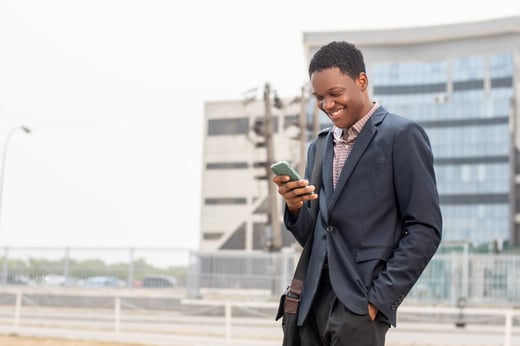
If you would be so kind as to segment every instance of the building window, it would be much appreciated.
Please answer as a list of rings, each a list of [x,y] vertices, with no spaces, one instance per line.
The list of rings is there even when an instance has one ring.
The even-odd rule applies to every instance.
[[[408,85],[394,85],[374,86],[374,94],[381,95],[403,95],[416,94],[435,93],[439,93],[446,92],[446,83],[438,83],[434,84],[430,84]]]
[[[476,80],[473,80],[457,81],[453,83],[453,90],[456,91],[470,90],[479,89],[483,89],[484,87],[484,80],[480,79]]]
[[[265,124],[265,120],[266,120],[264,115],[256,117],[251,128],[258,136],[265,136],[266,131]],[[279,129],[279,117],[274,115],[272,117],[272,125],[273,131],[274,133],[278,133]]]
[[[512,88],[513,86],[513,79],[511,76],[509,77],[495,78],[491,80],[491,87],[494,88]]]
[[[244,205],[248,202],[246,198],[206,198],[205,200],[205,204],[208,205]]]
[[[210,232],[212,233],[207,232],[205,233],[203,233],[203,239],[206,240],[210,241],[214,240],[218,240],[222,237],[224,233],[220,232]]]
[[[244,135],[248,133],[249,129],[249,118],[234,118],[232,119],[210,119],[208,122],[208,136],[229,135]]]
[[[284,127],[287,128],[294,125],[299,126],[299,116],[297,115],[287,115],[286,114],[285,119]]]
[[[228,169],[244,169],[248,168],[248,166],[247,162],[218,162],[214,163],[208,163],[206,164],[206,168],[207,170]]]
[[[499,54],[491,57],[490,62],[490,71],[492,79],[499,78],[510,78],[513,74],[514,70],[513,65],[514,67],[513,54]]]
[[[471,57],[465,57],[454,59],[453,64],[453,77],[454,81],[462,81],[483,80],[485,71],[485,58],[482,56],[473,56]]]

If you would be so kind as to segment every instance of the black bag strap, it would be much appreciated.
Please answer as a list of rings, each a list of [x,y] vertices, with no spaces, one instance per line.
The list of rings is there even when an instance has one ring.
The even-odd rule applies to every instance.
[[[312,229],[305,243],[293,277],[293,283],[291,283],[291,291],[294,287],[298,292],[291,292],[294,293],[300,295],[310,256],[313,241],[314,229],[318,216],[318,205],[319,207],[318,199],[310,201],[311,207],[311,215],[313,215],[313,224]],[[315,186],[315,192],[319,194],[321,186],[322,178],[323,147],[327,136],[324,134],[329,131],[322,131],[318,137],[316,143],[315,157],[311,175],[311,184]],[[295,279],[302,282],[294,282]]]

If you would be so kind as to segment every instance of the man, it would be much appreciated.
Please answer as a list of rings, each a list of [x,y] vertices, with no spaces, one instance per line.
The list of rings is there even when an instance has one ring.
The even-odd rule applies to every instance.
[[[319,134],[325,138],[320,192],[308,183],[316,154],[316,140],[310,145],[307,156],[306,180],[290,181],[288,176],[275,176],[273,180],[285,202],[284,222],[302,246],[309,234],[314,231],[312,250],[306,275],[298,315],[299,334],[303,345],[383,346],[389,326],[396,324],[396,310],[415,283],[437,249],[441,239],[442,222],[430,143],[426,133],[417,123],[389,112],[380,105],[371,101],[368,92],[368,79],[362,54],[354,45],[346,42],[331,42],[318,50],[310,61],[309,70],[312,91],[318,106],[331,119],[333,126]],[[308,201],[318,199],[319,209],[314,229]]]

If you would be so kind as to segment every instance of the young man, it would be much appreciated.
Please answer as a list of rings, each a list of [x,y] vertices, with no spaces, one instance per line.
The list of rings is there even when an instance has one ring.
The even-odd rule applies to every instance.
[[[319,49],[310,62],[309,73],[313,94],[319,107],[331,120],[334,126],[318,134],[325,137],[321,189],[313,194],[307,194],[315,188],[308,183],[316,154],[316,140],[310,145],[307,157],[306,180],[290,182],[288,176],[275,176],[273,181],[286,202],[284,216],[286,226],[293,234],[301,245],[313,231],[313,245],[303,289],[298,316],[299,332],[304,346],[331,345],[370,346],[383,346],[388,328],[396,323],[397,308],[409,292],[436,251],[440,242],[442,222],[430,143],[426,133],[417,123],[389,112],[380,105],[371,101],[368,92],[368,79],[362,54],[354,45],[346,42],[332,42]],[[315,228],[308,201],[318,199],[319,209]]]

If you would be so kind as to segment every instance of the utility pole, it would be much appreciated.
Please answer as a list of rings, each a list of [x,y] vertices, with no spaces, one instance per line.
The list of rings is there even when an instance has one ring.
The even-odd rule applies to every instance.
[[[268,247],[270,251],[274,252],[279,251],[282,247],[282,239],[281,228],[278,216],[280,212],[278,208],[278,203],[276,185],[271,180],[272,173],[270,170],[270,166],[274,159],[274,146],[273,139],[274,129],[270,95],[271,93],[269,84],[266,82],[264,90],[265,122],[265,141],[267,153],[266,164],[266,173],[268,189],[268,225],[271,229],[272,240]]]
[[[319,119],[319,112],[317,107],[316,105],[313,109],[313,138],[317,136],[321,129],[321,125]]]
[[[304,177],[304,173],[306,162],[307,133],[307,126],[306,111],[305,106],[306,108],[305,86],[302,86],[301,90],[300,101],[299,125],[300,131],[299,138],[300,148],[298,170],[301,177]]]
[[[520,158],[518,154],[518,145],[519,147],[518,135],[520,127],[517,117],[517,98],[514,96],[510,96],[510,121],[509,119],[510,126],[510,151],[509,155],[510,165],[510,196],[509,200],[510,204],[510,237],[512,246],[516,246],[520,245],[520,226],[517,220],[517,216],[520,211],[520,206],[518,202],[518,189],[517,176],[520,174],[518,161]]]

